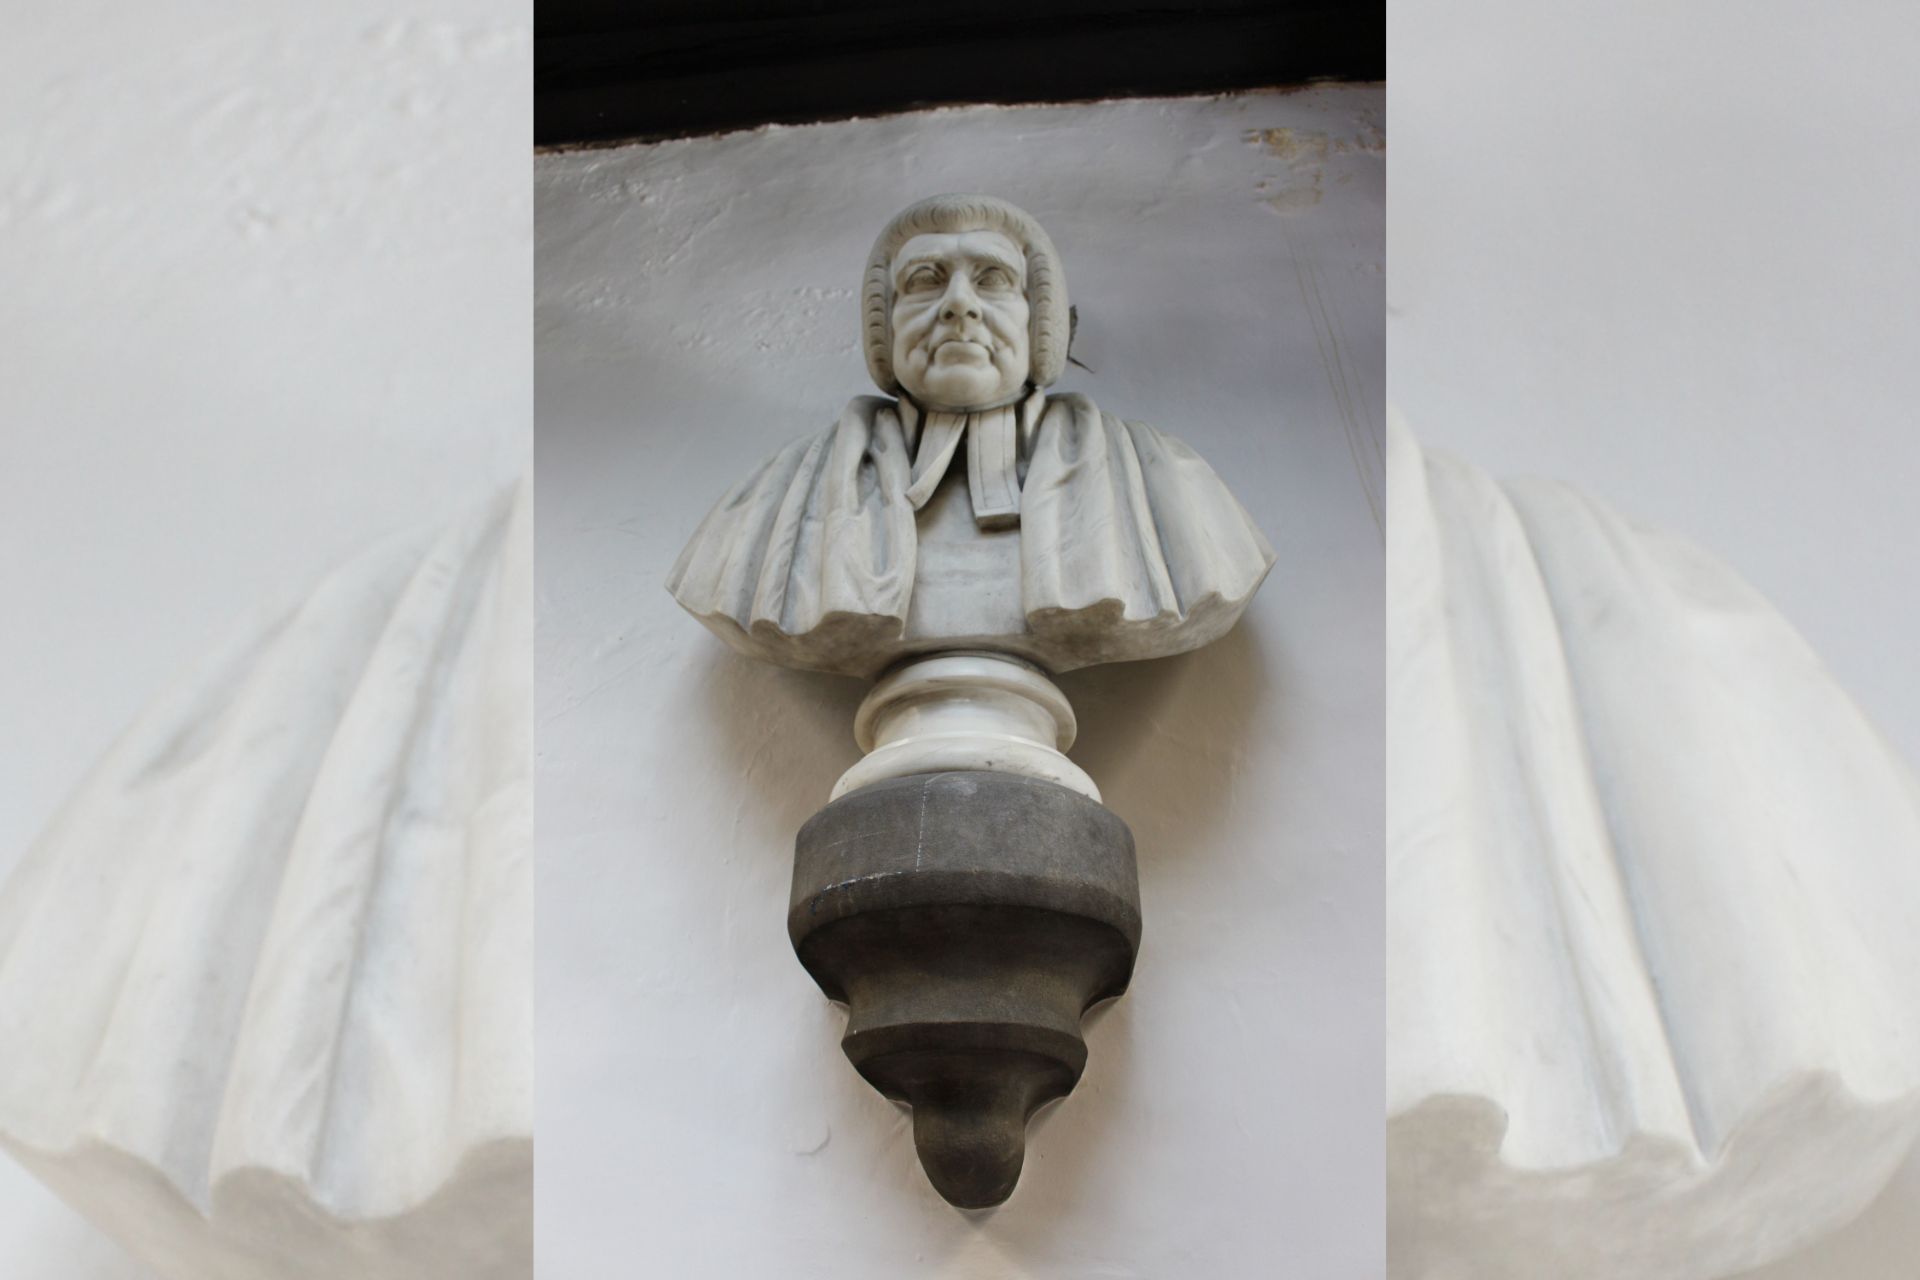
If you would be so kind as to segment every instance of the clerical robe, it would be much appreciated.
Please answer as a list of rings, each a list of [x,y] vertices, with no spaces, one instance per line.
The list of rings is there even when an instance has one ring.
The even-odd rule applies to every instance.
[[[724,496],[694,533],[667,582],[678,602],[736,650],[780,665],[870,676],[909,654],[956,647],[993,648],[1023,656],[1056,673],[1096,663],[1171,655],[1205,645],[1230,629],[1274,562],[1272,548],[1212,468],[1184,443],[1147,425],[1103,414],[1085,394],[1034,397],[1039,410],[1020,434],[1017,511],[1019,609],[1025,625],[1000,626],[994,634],[908,634],[918,554],[917,522],[927,486],[915,486],[914,455],[922,425],[912,405],[877,397],[856,397],[832,428],[779,450]],[[1007,519],[999,509],[982,529]]]

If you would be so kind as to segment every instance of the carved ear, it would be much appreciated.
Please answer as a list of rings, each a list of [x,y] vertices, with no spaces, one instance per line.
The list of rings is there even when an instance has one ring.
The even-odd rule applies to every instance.
[[[897,396],[901,393],[891,365],[890,251],[882,238],[870,257],[863,279],[862,298],[862,329],[866,359],[871,379],[884,393]]]
[[[1074,339],[1077,333],[1077,323],[1078,319],[1077,306],[1070,304],[1068,310],[1068,335],[1066,355],[1067,363],[1083,369],[1091,373],[1096,372],[1086,365],[1073,354]]]
[[[1068,301],[1064,277],[1057,255],[1042,229],[1027,218],[1025,228],[1029,262],[1028,294],[1030,309],[1030,379],[1037,386],[1046,386],[1057,380],[1065,368],[1072,335],[1072,311]]]

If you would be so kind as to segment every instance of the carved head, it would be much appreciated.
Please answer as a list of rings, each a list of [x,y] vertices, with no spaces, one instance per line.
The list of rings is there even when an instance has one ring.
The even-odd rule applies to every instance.
[[[863,288],[863,319],[867,360],[873,380],[888,393],[904,392],[925,406],[956,410],[980,409],[1017,400],[1029,385],[1048,386],[1064,367],[1068,337],[1068,298],[1063,274],[1048,235],[1027,213],[1001,199],[978,195],[943,195],[920,201],[894,217],[877,240],[868,261]]]

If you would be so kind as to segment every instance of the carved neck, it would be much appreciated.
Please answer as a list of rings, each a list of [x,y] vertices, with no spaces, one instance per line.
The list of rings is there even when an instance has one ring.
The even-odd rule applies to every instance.
[[[1012,395],[989,403],[960,407],[946,406],[918,401],[903,389],[898,392],[898,400],[903,412],[916,420],[930,413],[942,413],[966,415],[982,413],[1026,402],[1045,389],[1028,382]]]

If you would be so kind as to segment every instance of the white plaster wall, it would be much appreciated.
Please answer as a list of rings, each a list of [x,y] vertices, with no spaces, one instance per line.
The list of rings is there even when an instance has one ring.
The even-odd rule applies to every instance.
[[[1227,99],[942,112],[541,157],[537,164],[540,1163],[538,1265],[544,1277],[604,1276],[611,1259],[643,1258],[660,1274],[817,1277],[1379,1277],[1382,1261],[1382,544],[1379,524],[1383,165],[1378,87]],[[858,1079],[838,1049],[844,1019],[797,966],[783,929],[794,833],[857,754],[849,727],[861,684],[763,667],[733,655],[675,606],[661,584],[683,541],[726,486],[782,441],[823,428],[867,384],[858,345],[857,278],[872,238],[894,210],[926,193],[973,189],[1003,194],[1038,215],[1060,247],[1081,321],[1080,358],[1061,385],[1184,436],[1217,467],[1273,541],[1280,560],[1238,631],[1206,652],[1065,678],[1083,725],[1075,753],[1137,835],[1147,931],[1132,991],[1091,1018],[1089,1070],[1077,1091],[1034,1123],[1022,1185],[1002,1209],[966,1216],[938,1200],[915,1164],[908,1118]]]
[[[449,513],[525,466],[530,415],[530,60],[526,5],[510,0],[303,4],[207,0],[37,5],[14,1],[0,13],[0,582],[6,614],[0,646],[0,876],[6,873],[78,778],[160,686],[263,597],[299,588],[374,536]],[[144,1272],[10,1162],[0,1159],[0,1274],[11,1280],[131,1280]]]
[[[1920,361],[1914,358],[1920,132],[1920,25],[1911,4],[1866,0],[1835,10],[1783,0],[1541,5],[1519,0],[1392,0],[1389,27],[1394,145],[1388,292],[1391,397],[1425,443],[1457,452],[1498,474],[1550,474],[1711,549],[1750,579],[1800,629],[1900,751],[1920,762],[1920,569],[1920,428]],[[1754,1280],[1893,1280],[1911,1275],[1920,1250],[1920,1157],[1853,1233],[1754,1274]]]

